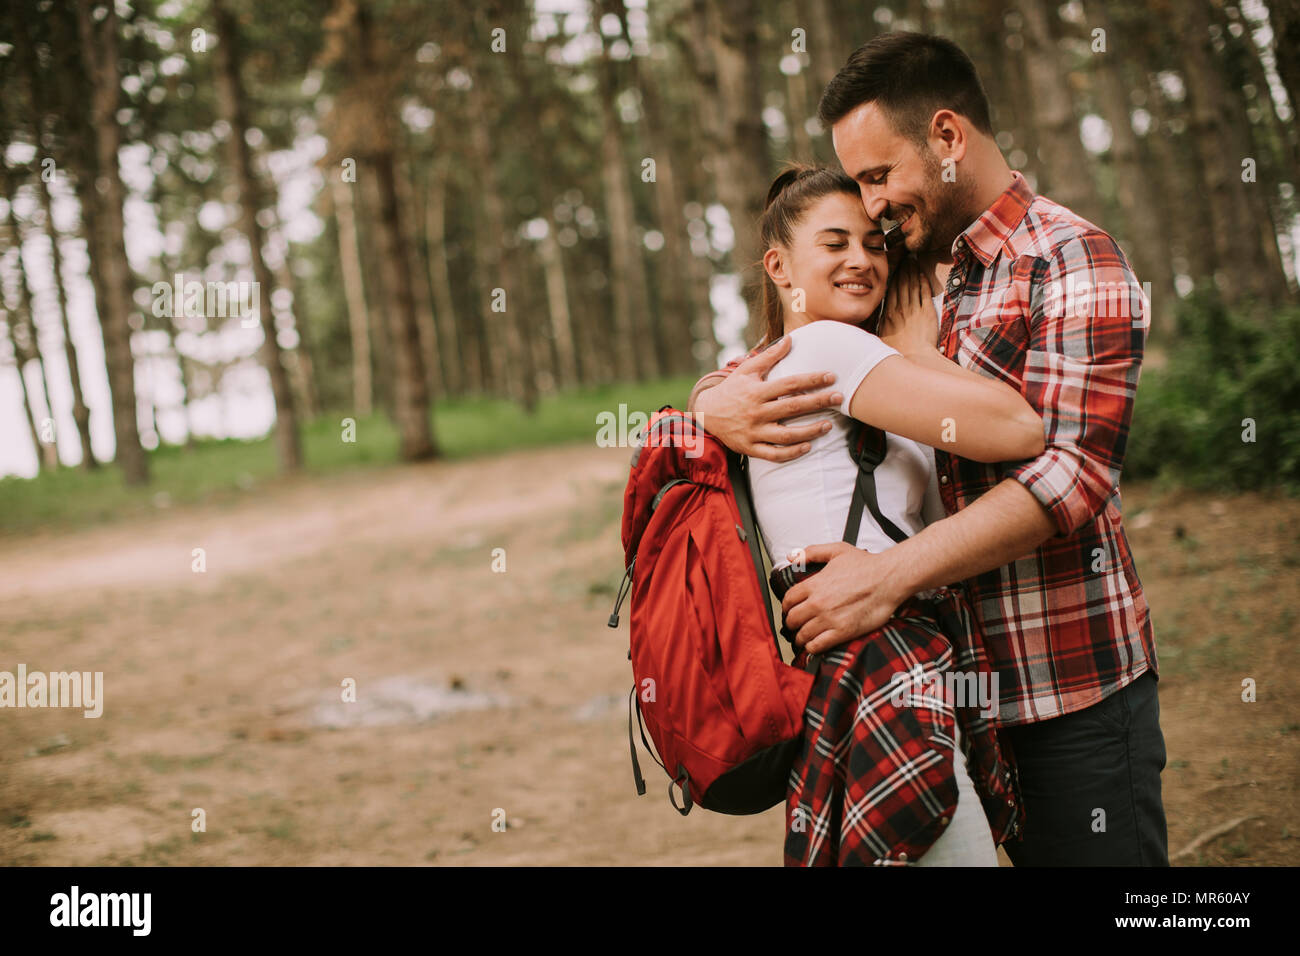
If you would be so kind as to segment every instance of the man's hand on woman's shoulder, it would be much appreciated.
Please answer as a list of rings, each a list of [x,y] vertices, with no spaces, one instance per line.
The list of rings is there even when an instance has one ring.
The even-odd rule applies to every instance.
[[[764,351],[743,361],[733,369],[711,374],[698,383],[688,410],[694,413],[701,426],[737,453],[776,462],[793,460],[810,451],[810,441],[829,429],[829,421],[797,426],[780,426],[779,421],[825,408],[835,408],[843,401],[843,394],[826,389],[835,381],[832,373],[808,373],[791,376],[769,383],[765,378],[776,363],[788,353],[791,341],[787,335]],[[705,385],[710,377],[715,378],[716,384]]]

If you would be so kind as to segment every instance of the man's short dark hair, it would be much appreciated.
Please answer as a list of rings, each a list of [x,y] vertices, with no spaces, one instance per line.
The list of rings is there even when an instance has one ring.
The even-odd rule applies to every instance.
[[[936,110],[949,109],[964,116],[980,131],[993,136],[989,104],[972,61],[956,43],[944,37],[900,30],[879,35],[857,49],[826,87],[819,105],[819,117],[826,130],[863,103],[876,102],[899,134],[914,142],[925,143],[930,122]]]

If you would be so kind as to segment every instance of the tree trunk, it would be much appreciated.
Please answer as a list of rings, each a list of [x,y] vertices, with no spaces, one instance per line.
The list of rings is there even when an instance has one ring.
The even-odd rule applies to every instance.
[[[622,144],[622,126],[615,103],[618,86],[617,70],[608,53],[609,40],[601,34],[599,94],[602,128],[601,151],[601,174],[609,236],[611,289],[614,306],[613,322],[616,333],[616,365],[619,377],[625,381],[653,378],[659,375],[658,350],[650,323],[648,286],[641,240],[637,234],[634,206]],[[601,2],[602,12],[611,12],[609,2]]]
[[[40,394],[52,426],[54,411],[50,398],[46,370],[34,319],[33,300],[28,274],[28,267],[23,252],[23,238],[14,208],[15,183],[6,169],[0,172],[4,179],[4,192],[7,202],[9,228],[17,254],[19,301],[18,320],[12,329],[18,370],[29,411],[29,418],[37,445],[36,450],[43,466],[54,471],[59,467],[57,444],[57,428],[53,433],[55,441],[43,441],[41,433],[46,422],[34,401],[35,397],[28,389],[24,373],[29,365],[35,364]]]
[[[363,284],[363,278],[352,196],[352,185],[335,178],[332,171],[327,174],[332,184],[331,192],[338,229],[340,269],[348,312],[352,359],[353,404],[356,417],[368,417],[372,412],[373,393],[372,389],[369,320]]]
[[[683,374],[694,371],[692,326],[696,318],[690,277],[692,266],[681,176],[678,172],[660,87],[661,79],[653,69],[645,69],[639,57],[631,58],[633,84],[641,93],[649,153],[655,160],[656,181],[646,185],[652,190],[657,220],[664,239],[664,247],[658,255],[660,267],[657,273],[661,319],[659,323],[666,355],[661,363],[665,372]],[[626,25],[626,13],[622,0],[616,0],[625,38],[632,43]],[[801,129],[805,116],[797,115],[790,120]],[[811,145],[807,144],[807,154],[811,159]],[[807,143],[806,129],[802,139]]]
[[[1296,122],[1296,115],[1300,108],[1300,0],[1269,0],[1267,7],[1269,18],[1273,31],[1273,49],[1276,60],[1276,68],[1286,93],[1293,114],[1292,123]]]
[[[398,195],[402,209],[411,211],[401,221],[408,231],[406,236],[409,253],[409,266],[426,387],[430,395],[445,397],[447,393],[443,371],[429,281],[427,246],[421,240],[423,217],[415,215],[421,204],[417,200],[409,159],[404,155],[398,162]]]
[[[9,339],[14,355],[15,367],[22,395],[22,408],[32,442],[38,475],[44,466],[45,458],[45,444],[42,440],[33,409],[33,397],[30,393],[24,374],[24,368],[27,362],[27,349],[19,344],[19,339],[15,336],[16,328],[8,320],[4,324],[5,336]]]
[[[164,319],[163,326],[167,336],[171,357],[176,362],[182,394],[180,405],[181,416],[185,426],[185,436],[184,447],[191,451],[196,445],[193,429],[189,416],[189,408],[191,393],[191,385],[185,357],[178,348],[177,341],[179,330],[177,324],[179,309],[173,307],[173,313],[171,317]],[[160,257],[160,261],[164,268],[164,275],[174,275],[181,271],[179,262],[170,261],[164,252]]]
[[[303,417],[308,421],[314,421],[319,416],[319,401],[311,345],[311,336],[301,311],[302,301],[291,265],[292,256],[289,241],[285,235],[278,214],[272,204],[269,208],[272,220],[268,235],[273,247],[282,252],[273,271],[278,286],[289,293],[291,305],[290,312],[297,341],[295,347],[284,352],[291,381],[296,391],[296,407],[301,409]]]
[[[82,456],[81,465],[85,470],[95,470],[100,466],[92,451],[89,427],[89,411],[84,400],[76,348],[72,338],[69,319],[62,253],[60,247],[60,236],[54,222],[51,198],[47,184],[38,173],[39,188],[46,221],[46,229],[51,248],[53,278],[56,288],[63,334],[65,358],[68,367],[73,398],[73,417],[78,433]]]
[[[117,461],[121,464],[127,485],[143,485],[149,481],[148,460],[139,438],[135,384],[135,365],[131,347],[132,273],[125,253],[123,207],[125,193],[118,167],[120,132],[116,119],[120,86],[117,55],[117,19],[115,3],[105,3],[106,16],[96,25],[92,13],[92,0],[77,0],[77,21],[81,52],[92,87],[90,109],[91,123],[95,137],[98,190],[86,189],[82,195],[98,194],[92,227],[98,234],[96,245],[103,272],[103,296],[99,301],[108,377],[112,399]]]
[[[1167,230],[1162,227],[1162,214],[1142,163],[1137,137],[1133,129],[1128,87],[1125,81],[1122,57],[1132,53],[1112,23],[1104,0],[1086,0],[1085,11],[1090,25],[1103,29],[1108,39],[1107,52],[1094,54],[1097,103],[1111,130],[1111,147],[1118,204],[1126,218],[1128,246],[1138,280],[1151,282],[1151,314],[1148,319],[1156,327],[1164,328],[1173,318],[1177,297],[1173,283],[1172,258]]]
[[[378,212],[379,251],[391,307],[387,310],[388,328],[394,371],[393,394],[394,419],[398,429],[401,460],[411,462],[432,459],[438,455],[431,424],[431,407],[421,353],[419,331],[410,266],[411,258],[399,209],[396,165],[391,120],[392,102],[373,104],[381,112],[380,136],[368,144],[360,144],[367,159],[367,172],[374,177],[380,205]],[[382,69],[383,59],[368,8],[358,2],[354,8],[354,34],[363,75],[369,75]]]
[[[1228,145],[1235,142],[1230,132],[1228,106],[1222,73],[1213,51],[1205,0],[1190,0],[1178,7],[1184,62],[1183,77],[1186,84],[1191,115],[1190,137],[1196,148],[1205,185],[1206,217],[1212,225],[1217,283],[1227,302],[1233,302],[1245,294],[1269,298],[1269,280],[1261,266],[1266,260],[1258,227],[1250,213],[1250,200],[1242,183],[1240,146],[1234,151]]]
[[[367,295],[367,309],[371,324],[369,331],[376,400],[390,418],[395,418],[393,395],[394,370],[388,316],[393,300],[389,287],[389,278],[379,253],[382,242],[380,227],[376,225],[377,211],[382,204],[378,192],[377,177],[369,175],[360,177],[357,184],[362,188],[352,190],[354,219],[357,225],[360,244],[362,270],[367,280],[363,288]]]
[[[761,58],[757,32],[758,12],[755,0],[722,0],[715,5],[702,0],[691,0],[698,40],[695,48],[697,69],[706,82],[711,71],[716,80],[716,103],[719,122],[712,155],[717,196],[729,213],[735,240],[731,253],[732,269],[742,280],[750,315],[746,338],[754,342],[763,333],[756,320],[759,282],[757,233],[770,173],[766,136],[761,116],[763,106]],[[707,89],[701,91],[706,99],[714,95]],[[711,60],[711,67],[701,61]]]
[[[1039,190],[1094,224],[1099,220],[1100,205],[1097,191],[1080,137],[1072,96],[1060,66],[1061,52],[1056,41],[1053,19],[1057,16],[1055,0],[1019,0],[1017,7],[1024,19],[1024,60],[1036,116],[1044,182]]]
[[[27,74],[33,119],[36,129],[37,163],[36,182],[45,219],[45,230],[50,243],[52,276],[56,292],[64,341],[64,353],[69,373],[73,402],[73,415],[81,450],[81,467],[86,470],[96,470],[99,464],[94,456],[89,433],[89,412],[84,400],[76,349],[71,335],[60,236],[53,217],[52,200],[44,166],[45,155],[43,133],[49,109],[46,101],[45,78],[41,76],[35,52],[35,37],[32,23],[28,21],[22,27],[26,32],[26,43],[20,43],[24,70]]]
[[[460,335],[451,284],[446,247],[446,202],[450,154],[440,152],[434,159],[426,201],[425,229],[428,248],[435,316],[439,326],[439,353],[446,356],[447,385],[450,393],[458,395],[468,392],[479,392],[482,388],[479,360],[473,341]]]
[[[1285,213],[1278,208],[1280,181],[1299,182],[1300,162],[1294,123],[1284,123],[1276,114],[1274,101],[1251,33],[1246,30],[1240,38],[1234,38],[1229,28],[1229,20],[1221,7],[1212,5],[1208,12],[1220,30],[1226,48],[1220,60],[1231,73],[1226,76],[1225,90],[1230,102],[1228,122],[1235,141],[1250,145],[1249,154],[1256,159],[1256,178],[1254,183],[1242,183],[1251,207],[1251,218],[1260,233],[1260,246],[1265,258],[1260,281],[1266,288],[1266,301],[1280,303],[1289,293],[1287,274],[1278,244],[1278,235],[1289,230],[1278,226]],[[1254,102],[1247,100],[1245,86],[1254,86]],[[1249,114],[1253,105],[1261,117],[1252,123]]]
[[[476,238],[480,270],[479,281],[487,285],[479,290],[481,310],[482,347],[489,361],[496,387],[503,388],[531,415],[537,407],[537,389],[535,369],[527,322],[519,300],[516,274],[511,262],[517,247],[508,233],[504,202],[497,174],[499,157],[494,153],[487,128],[491,117],[497,115],[497,105],[490,91],[492,83],[473,83],[470,91],[472,115],[477,118],[471,122],[471,148],[479,167],[483,208],[482,227]],[[479,40],[486,44],[488,30],[495,22],[496,8],[481,8],[477,11]],[[493,289],[500,289],[504,295],[504,313],[494,309],[499,300]],[[509,242],[512,256],[503,256],[503,247]],[[517,56],[522,52],[517,49],[506,55]]]
[[[17,252],[19,302],[18,309],[6,316],[14,350],[16,367],[24,399],[24,409],[35,447],[38,469],[58,470],[57,443],[44,441],[42,434],[47,421],[45,414],[36,404],[37,395],[32,393],[25,376],[26,369],[34,363],[41,399],[52,423],[54,411],[49,396],[47,380],[32,308],[33,297],[30,290],[26,264],[22,250],[23,239],[14,209],[15,183],[1,162],[0,168],[8,212],[7,220],[13,244]]]
[[[230,128],[227,138],[228,161],[239,195],[240,229],[247,241],[253,273],[258,286],[260,321],[264,336],[260,357],[269,374],[276,411],[275,438],[281,471],[294,472],[302,469],[303,461],[293,394],[283,356],[277,339],[271,297],[273,278],[263,254],[263,231],[258,219],[261,191],[253,170],[251,153],[245,137],[248,126],[243,91],[239,76],[238,28],[235,18],[225,6],[225,0],[212,0],[211,8],[219,40],[216,50],[215,86],[221,113]]]

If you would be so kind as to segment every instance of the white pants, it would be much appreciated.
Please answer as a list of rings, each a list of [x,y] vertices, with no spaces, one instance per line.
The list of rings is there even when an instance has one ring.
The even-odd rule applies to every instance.
[[[960,729],[955,730],[954,766],[958,789],[958,804],[953,817],[941,836],[914,865],[929,866],[997,867],[999,863],[990,827],[966,765],[962,751]]]

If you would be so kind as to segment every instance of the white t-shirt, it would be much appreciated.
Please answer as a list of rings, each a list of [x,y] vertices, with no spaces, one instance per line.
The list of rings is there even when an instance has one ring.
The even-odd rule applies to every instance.
[[[825,409],[782,421],[788,425],[830,420],[831,430],[811,440],[811,451],[783,464],[750,457],[748,464],[752,494],[759,525],[775,569],[791,563],[786,555],[793,549],[842,540],[858,472],[849,448],[850,404],[857,387],[882,359],[899,353],[865,330],[836,320],[816,320],[789,333],[792,343],[789,354],[774,366],[768,377],[769,381],[807,372],[832,371],[837,377],[831,388],[842,392],[845,398],[838,409]],[[880,511],[909,536],[945,515],[938,489],[933,448],[886,432],[886,456],[874,472]],[[894,543],[864,507],[856,547],[878,554]]]

